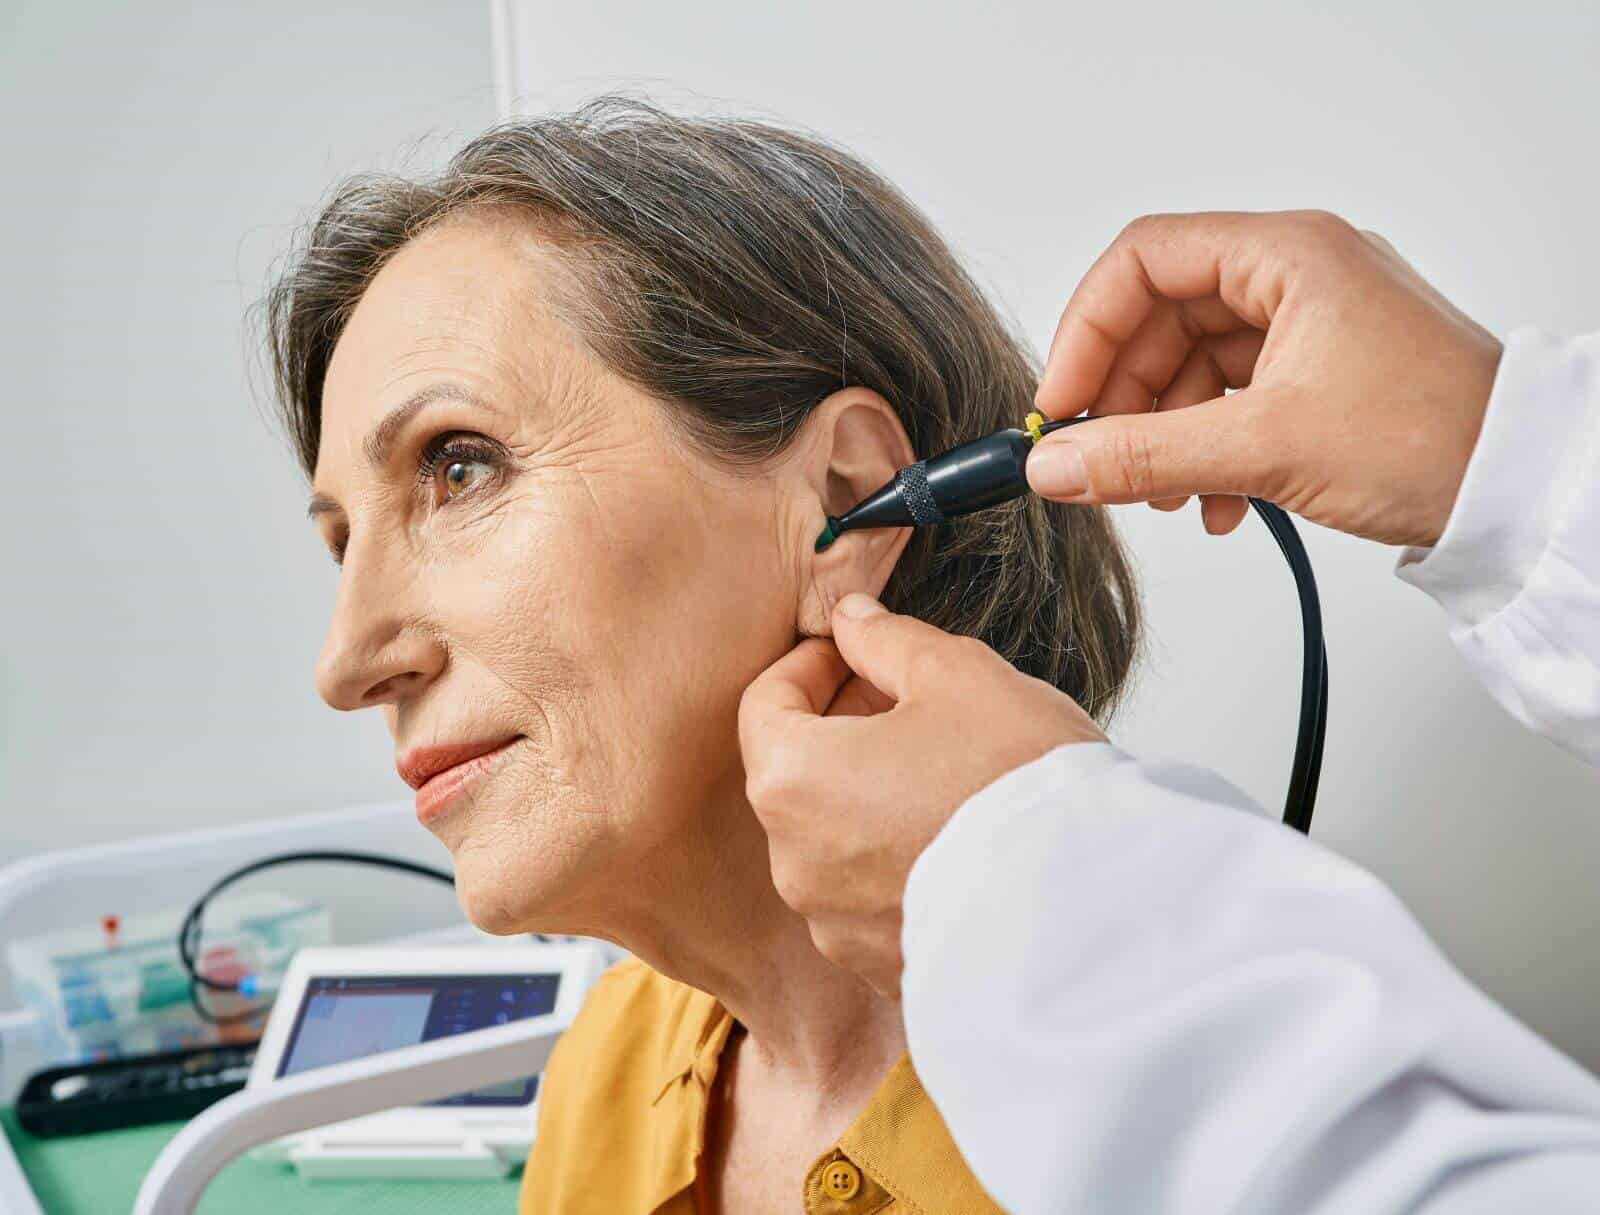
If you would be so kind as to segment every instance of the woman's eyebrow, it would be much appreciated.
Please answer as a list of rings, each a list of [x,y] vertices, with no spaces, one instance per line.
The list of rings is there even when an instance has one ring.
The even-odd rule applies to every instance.
[[[372,430],[363,441],[362,448],[369,465],[374,469],[381,469],[388,459],[393,447],[401,433],[414,416],[429,405],[442,400],[464,403],[486,409],[491,408],[459,383],[444,381],[421,388],[390,411]],[[313,520],[326,513],[342,513],[343,508],[334,500],[319,492],[312,495],[307,510],[307,517]]]

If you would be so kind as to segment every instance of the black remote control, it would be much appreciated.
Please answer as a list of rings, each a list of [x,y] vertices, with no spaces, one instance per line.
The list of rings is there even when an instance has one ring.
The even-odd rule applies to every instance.
[[[46,1069],[28,1078],[14,1107],[20,1125],[31,1134],[41,1137],[78,1134],[188,1118],[244,1087],[258,1045],[252,1042],[196,1048]]]

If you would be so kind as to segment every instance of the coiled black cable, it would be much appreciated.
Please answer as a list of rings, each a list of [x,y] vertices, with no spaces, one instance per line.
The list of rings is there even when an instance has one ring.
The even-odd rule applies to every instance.
[[[222,891],[240,880],[264,869],[292,863],[323,862],[363,865],[406,872],[454,886],[453,876],[446,871],[404,859],[369,853],[337,850],[312,850],[278,854],[257,860],[230,872],[211,886],[191,906],[179,929],[177,943],[180,961],[189,978],[190,1001],[202,1020],[218,1025],[235,1024],[251,1020],[267,1010],[270,1000],[259,1006],[236,1014],[216,1014],[206,1007],[201,997],[201,990],[236,993],[241,989],[238,982],[213,979],[200,973],[198,966],[203,919],[208,903]]]

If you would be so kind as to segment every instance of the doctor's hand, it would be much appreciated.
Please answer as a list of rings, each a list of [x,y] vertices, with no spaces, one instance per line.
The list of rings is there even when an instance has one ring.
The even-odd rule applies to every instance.
[[[1317,523],[1381,542],[1427,546],[1437,542],[1451,511],[1480,429],[1501,353],[1500,342],[1444,300],[1383,239],[1325,213],[1153,215],[1131,223],[1087,273],[1063,313],[1035,401],[1050,416],[1109,415],[1102,421],[1057,432],[1038,444],[1027,465],[1031,487],[1046,497],[1069,502],[1118,503],[1141,501],[1172,510],[1199,493],[1207,531],[1230,532],[1247,510],[1243,495],[1265,498]]]
[[[763,673],[745,692],[738,717],[748,796],[767,833],[774,883],[783,900],[808,920],[813,941],[828,959],[861,975],[879,992],[898,997],[902,967],[900,939],[903,895],[912,864],[964,801],[1005,773],[1065,743],[1105,740],[1097,725],[1072,699],[1045,682],[1023,674],[978,640],[953,636],[915,618],[893,614],[865,594],[849,594],[832,613],[833,640],[807,639]]]

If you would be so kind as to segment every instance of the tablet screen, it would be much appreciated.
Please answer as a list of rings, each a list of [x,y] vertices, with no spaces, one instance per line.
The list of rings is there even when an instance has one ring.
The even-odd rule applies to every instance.
[[[559,973],[506,975],[318,976],[310,977],[276,1075],[284,1077],[394,1049],[554,1011],[560,979]],[[518,1106],[532,1101],[538,1078],[529,1076],[430,1103],[447,1106]]]

